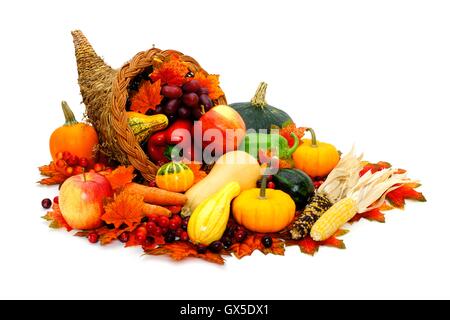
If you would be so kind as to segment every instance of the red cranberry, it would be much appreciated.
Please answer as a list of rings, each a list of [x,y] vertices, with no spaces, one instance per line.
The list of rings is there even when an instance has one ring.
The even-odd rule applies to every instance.
[[[49,209],[52,205],[52,201],[48,198],[46,198],[42,200],[41,203],[41,204],[44,209]]]
[[[97,243],[99,239],[99,235],[97,233],[93,232],[88,234],[88,241],[93,244]]]

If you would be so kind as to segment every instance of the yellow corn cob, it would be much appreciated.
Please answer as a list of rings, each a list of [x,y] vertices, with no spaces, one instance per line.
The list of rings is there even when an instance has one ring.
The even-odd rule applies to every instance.
[[[357,212],[357,202],[350,198],[344,198],[336,203],[320,217],[317,221],[313,226],[310,233],[311,237],[316,241],[322,241],[327,239],[333,235],[337,230],[347,222],[354,217]]]

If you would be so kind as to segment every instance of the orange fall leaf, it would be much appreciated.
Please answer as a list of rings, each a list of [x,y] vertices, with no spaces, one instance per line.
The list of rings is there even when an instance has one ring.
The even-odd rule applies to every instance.
[[[52,209],[52,211],[46,212],[48,213],[44,216],[42,218],[50,222],[50,223],[49,227],[55,229],[64,228],[68,231],[71,231],[72,229],[67,223],[62,215],[58,204],[54,203]]]
[[[178,241],[178,242],[163,245],[155,248],[145,249],[145,253],[149,255],[167,255],[173,259],[179,261],[189,257],[195,257],[203,259],[207,261],[219,264],[224,264],[224,258],[219,254],[213,253],[209,251],[204,254],[199,254],[195,248],[191,243],[187,242]]]
[[[153,83],[149,81],[144,82],[144,84],[140,87],[138,92],[131,98],[131,103],[130,110],[144,114],[149,110],[155,110],[156,106],[160,104],[163,98],[164,97],[160,94],[161,88],[161,81],[159,80]]]
[[[134,167],[132,166],[120,166],[114,170],[110,173],[106,175],[105,176],[110,183],[113,189],[113,190],[117,190],[123,187],[127,184],[131,182],[135,176],[133,173],[134,173]]]
[[[139,223],[143,217],[143,212],[144,200],[143,196],[123,191],[116,195],[112,201],[104,206],[105,213],[101,218],[108,224],[113,224],[117,228],[124,224],[130,227],[137,223]]]

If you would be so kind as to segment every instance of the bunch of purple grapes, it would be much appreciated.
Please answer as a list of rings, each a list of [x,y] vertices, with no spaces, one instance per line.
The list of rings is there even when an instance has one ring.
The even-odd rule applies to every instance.
[[[203,114],[203,113],[208,111],[213,107],[213,103],[209,96],[209,92],[207,88],[201,87],[198,80],[192,80],[186,83],[182,86],[168,85],[164,85],[161,90],[161,94],[165,97],[164,98],[160,105],[156,107],[155,114],[166,114],[171,122],[179,118],[182,119],[187,119],[198,120]]]

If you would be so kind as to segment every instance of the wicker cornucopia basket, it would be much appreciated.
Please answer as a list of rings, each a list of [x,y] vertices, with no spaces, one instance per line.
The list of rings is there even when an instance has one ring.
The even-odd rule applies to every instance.
[[[81,31],[72,31],[79,77],[78,81],[85,106],[87,118],[97,130],[99,137],[99,144],[98,151],[121,164],[130,164],[140,171],[145,180],[152,180],[158,168],[148,157],[141,147],[129,126],[126,111],[126,106],[129,93],[129,85],[132,80],[150,67],[158,65],[168,57],[174,55],[178,55],[192,73],[200,72],[207,74],[201,67],[195,59],[173,50],[162,50],[155,48],[137,54],[127,63],[118,70],[113,69],[98,56],[91,45]],[[226,104],[226,98],[223,96],[212,102],[216,104]]]

